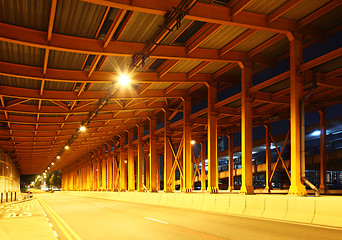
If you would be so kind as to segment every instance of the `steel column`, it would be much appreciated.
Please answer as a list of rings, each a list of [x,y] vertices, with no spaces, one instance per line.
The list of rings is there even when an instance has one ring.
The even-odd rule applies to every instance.
[[[191,100],[189,99],[183,99],[183,146],[179,146],[184,148],[183,149],[183,178],[182,191],[185,192],[192,192],[192,160],[191,139],[191,124],[190,120],[191,110]]]
[[[120,162],[119,166],[120,172],[120,186],[119,190],[122,191],[126,191],[127,189],[127,166],[126,153],[124,149],[126,139],[124,135],[121,135],[120,138]]]
[[[164,113],[164,192],[172,192],[173,188],[172,183],[168,184],[168,180],[170,177],[172,173],[173,175],[172,169],[174,158],[171,147],[171,143],[169,139],[171,136],[170,124],[171,122],[169,119],[171,112],[165,108]]]
[[[107,162],[106,147],[105,145],[102,149],[101,160],[101,173],[102,183],[101,190],[103,191],[107,190],[106,174],[107,170],[106,168]]]
[[[291,184],[289,190],[289,194],[298,195],[306,195],[306,191],[305,187],[302,182],[301,175],[301,128],[300,124],[301,120],[300,107],[300,100],[303,95],[303,84],[301,76],[298,70],[303,61],[302,59],[303,49],[302,36],[289,35],[290,45],[290,101],[291,107],[290,105],[291,145]]]
[[[157,140],[155,135],[156,127],[156,119],[157,118],[153,117],[151,118],[150,119],[150,162],[149,166],[150,174],[150,186],[149,188],[150,192],[157,192],[157,185],[156,181],[157,181],[156,177],[157,171],[156,161],[157,155]]]
[[[234,190],[234,176],[233,172],[234,170],[233,165],[234,167],[233,152],[234,154],[233,147],[233,134],[229,134],[227,135],[228,139],[228,172],[229,176],[228,183],[228,190],[230,191]]]
[[[270,126],[266,124],[265,123],[266,135],[265,143],[266,145],[266,163],[265,180],[265,190],[269,191],[271,188],[270,184],[271,168],[271,157],[270,140],[270,135],[269,137],[270,131]]]
[[[137,171],[137,191],[142,192],[144,191],[143,182],[143,172],[144,158],[143,145],[142,138],[144,135],[144,126],[143,124],[139,124],[138,127],[138,144],[137,142],[138,148],[138,152]]]
[[[240,193],[247,194],[253,194],[254,192],[253,184],[252,161],[252,101],[251,94],[248,93],[249,88],[252,87],[252,63],[246,62],[247,63],[240,64],[241,68],[241,130],[241,143],[242,165],[242,174],[241,178],[242,182]]]
[[[135,170],[134,157],[134,149],[132,143],[134,139],[134,134],[133,129],[128,132],[128,191],[134,191],[135,189],[135,173],[134,168]]]
[[[201,159],[201,189],[202,191],[206,191],[207,190],[206,187],[206,178],[205,161],[206,156],[205,151],[205,142],[202,142],[200,143],[201,147],[200,157]]]
[[[208,187],[207,191],[211,193],[218,193],[218,166],[217,143],[217,113],[214,106],[217,101],[217,83],[211,83],[207,84],[208,90]]]
[[[326,130],[327,126],[326,125],[326,109],[321,109],[320,111],[319,109],[320,119],[320,189],[323,193],[324,192],[327,190],[327,165],[326,146]]]

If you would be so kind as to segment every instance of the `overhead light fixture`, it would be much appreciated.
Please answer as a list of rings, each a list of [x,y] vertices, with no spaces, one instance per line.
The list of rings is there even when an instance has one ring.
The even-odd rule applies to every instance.
[[[69,146],[67,145],[64,147],[67,151],[69,148]]]
[[[50,169],[50,167],[47,168]]]
[[[80,129],[80,131],[84,132],[86,129],[86,127],[85,126],[81,126]]]
[[[127,86],[129,84],[130,80],[130,79],[126,74],[122,74],[119,79],[119,83],[124,86]]]
[[[125,160],[124,163],[127,163],[127,160]]]
[[[52,162],[51,165],[54,165],[54,162]]]
[[[196,143],[195,140],[191,140],[190,143],[193,145]]]
[[[60,159],[60,156],[57,156],[57,159]]]

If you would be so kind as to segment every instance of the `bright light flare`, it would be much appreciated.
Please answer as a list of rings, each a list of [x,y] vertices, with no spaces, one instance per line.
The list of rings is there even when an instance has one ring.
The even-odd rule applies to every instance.
[[[193,145],[196,143],[195,140],[191,140],[190,143]]]
[[[54,165],[54,162],[52,162],[51,165]]]
[[[120,78],[119,79],[119,83],[124,86],[127,86],[129,84],[130,80],[129,76],[128,76],[125,74],[121,74]]]
[[[57,159],[60,159],[60,156],[57,156]]]
[[[80,131],[84,132],[85,130],[86,132],[86,127],[85,126],[81,126],[80,129]]]
[[[317,130],[313,132],[310,134],[313,136],[320,136],[321,132],[320,130]]]
[[[67,145],[64,147],[67,151],[69,148],[69,146]]]

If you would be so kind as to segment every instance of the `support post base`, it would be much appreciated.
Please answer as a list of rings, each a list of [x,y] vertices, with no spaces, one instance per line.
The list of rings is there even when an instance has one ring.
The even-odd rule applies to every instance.
[[[290,186],[288,194],[296,196],[306,196],[307,194],[307,192],[304,185],[302,184],[298,184],[296,185],[292,185]]]
[[[218,189],[219,191],[218,187],[214,186],[210,186],[209,188],[208,186],[207,192],[211,194],[215,194],[218,193]]]
[[[249,195],[254,194],[254,187],[252,186],[241,186],[240,193],[242,194]]]

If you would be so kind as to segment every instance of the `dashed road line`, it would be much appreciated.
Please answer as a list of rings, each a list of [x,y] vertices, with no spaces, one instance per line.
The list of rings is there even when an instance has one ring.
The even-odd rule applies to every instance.
[[[147,217],[145,217],[146,219],[158,222],[165,224],[168,224],[168,222],[166,222],[155,219]]]

